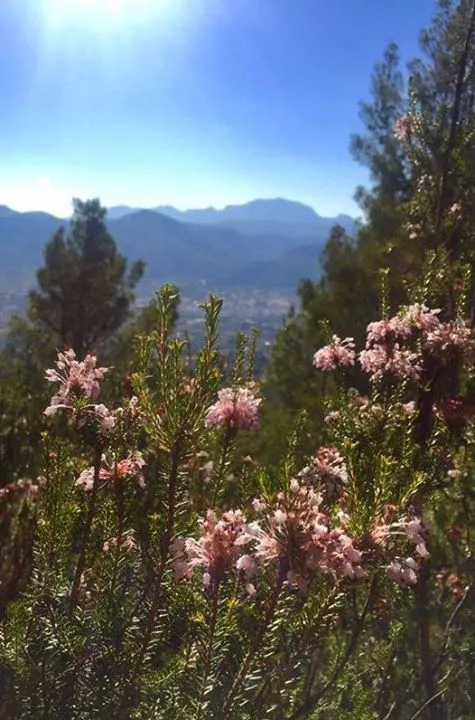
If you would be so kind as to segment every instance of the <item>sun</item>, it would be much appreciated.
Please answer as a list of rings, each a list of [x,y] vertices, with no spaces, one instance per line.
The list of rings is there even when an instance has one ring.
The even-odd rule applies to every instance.
[[[50,21],[56,25],[66,22],[78,22],[82,25],[87,24],[92,25],[106,21],[122,23],[132,18],[140,18],[145,19],[164,15],[173,5],[174,0],[43,0],[45,13]]]
[[[84,10],[90,10],[101,14],[106,13],[114,14],[129,11],[138,5],[144,5],[144,1],[137,3],[133,0],[52,0],[57,9],[65,12],[72,12]],[[152,5],[152,0],[149,0],[148,5]]]

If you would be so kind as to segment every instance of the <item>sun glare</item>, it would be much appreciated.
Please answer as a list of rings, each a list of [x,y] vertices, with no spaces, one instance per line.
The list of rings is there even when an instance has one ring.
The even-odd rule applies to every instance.
[[[99,13],[109,13],[113,14],[135,10],[138,5],[147,5],[151,6],[153,0],[149,0],[147,4],[142,0],[142,2],[137,2],[134,0],[54,0],[55,4],[65,11],[73,12],[77,10],[92,10]]]
[[[58,25],[69,22],[82,25],[94,26],[94,24],[107,22],[123,24],[132,19],[141,19],[145,21],[153,17],[162,16],[172,8],[174,0],[44,0],[47,19],[54,25]]]

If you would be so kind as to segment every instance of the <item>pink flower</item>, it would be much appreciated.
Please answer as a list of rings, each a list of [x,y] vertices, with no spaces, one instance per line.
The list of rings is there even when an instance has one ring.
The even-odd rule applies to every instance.
[[[325,346],[316,352],[313,359],[314,366],[318,369],[326,371],[334,370],[338,367],[346,367],[354,365],[356,356],[355,351],[355,345],[352,338],[349,337],[342,340],[336,335],[333,335],[331,344]]]
[[[410,416],[414,414],[416,410],[416,405],[415,401],[410,401],[406,403],[403,403],[401,406],[403,411],[406,415]]]
[[[191,538],[178,538],[171,546],[173,561],[172,565],[177,579],[191,577],[194,568],[199,567],[203,569],[203,583],[210,588],[215,588],[223,578],[225,574],[235,569],[243,572],[246,579],[249,579],[257,568],[252,562],[252,558],[242,552],[242,548],[250,543],[253,537],[245,518],[241,511],[227,511],[218,519],[213,510],[208,510],[206,517],[200,521],[200,528],[201,534],[198,540]]]
[[[256,574],[258,570],[258,566],[257,562],[253,556],[248,554],[244,554],[238,559],[236,563],[236,569],[243,572],[246,579],[250,579]]]
[[[95,468],[91,467],[81,472],[81,473],[74,484],[79,487],[82,485],[85,491],[92,491],[94,483],[94,469]],[[111,473],[104,469],[100,469],[99,474],[99,480],[101,484],[109,482],[112,478]]]
[[[106,455],[102,455],[102,462],[104,466],[99,470],[99,481],[101,486],[110,482],[115,478],[120,479],[125,477],[137,480],[139,487],[145,488],[145,481],[142,470],[146,463],[140,451],[135,450],[129,453],[127,457],[119,461]],[[84,490],[89,491],[93,490],[94,476],[94,468],[90,467],[82,472],[74,484],[77,486],[83,486]]]
[[[471,330],[466,324],[459,320],[455,320],[443,324],[439,322],[439,326],[433,329],[426,334],[423,345],[424,349],[432,354],[437,356],[443,361],[448,362],[455,353],[461,355],[466,362],[472,362],[475,356],[475,342]]]
[[[418,380],[421,370],[419,354],[408,349],[401,349],[398,343],[395,343],[391,351],[380,345],[376,345],[369,349],[362,351],[359,356],[360,363],[363,371],[371,376],[371,380],[375,381],[380,380],[383,376],[390,375],[400,379],[407,379]]]
[[[60,410],[66,410],[72,412],[71,421],[78,429],[82,428],[91,420],[97,423],[100,435],[104,437],[110,434],[116,424],[116,416],[103,404],[96,404],[100,394],[100,383],[109,369],[96,367],[97,360],[95,356],[90,354],[81,362],[77,361],[73,350],[68,350],[63,353],[59,352],[56,362],[56,369],[47,369],[45,376],[49,382],[60,383],[57,393],[51,398],[50,404],[43,413],[48,416],[55,414]]]
[[[48,369],[44,377],[50,382],[59,383],[59,390],[52,398],[48,414],[52,414],[57,406],[72,406],[75,399],[83,396],[95,404],[100,394],[100,383],[108,370],[107,368],[98,368],[96,355],[88,354],[84,360],[80,362],[76,360],[75,352],[70,349],[63,352],[59,352],[56,361],[56,369]]]
[[[440,309],[430,309],[424,305],[416,303],[406,308],[397,316],[393,319],[395,326],[395,331],[404,337],[409,337],[413,334],[415,330],[425,332],[435,329],[441,324],[437,316],[440,312]]]
[[[415,547],[417,553],[424,558],[428,557],[429,553],[427,549],[425,540],[426,532],[423,526],[421,519],[417,517],[410,518],[404,518],[399,521],[394,523],[391,527],[397,531],[401,531],[406,534],[408,539]]]
[[[412,113],[404,114],[395,121],[394,126],[394,135],[397,140],[404,142],[410,138],[416,128],[417,124],[417,119]]]
[[[118,478],[127,477],[133,478],[137,480],[139,487],[145,488],[145,481],[142,470],[146,463],[141,452],[136,449],[128,454],[127,458],[120,460],[116,465],[115,471]]]
[[[274,505],[266,504],[262,526],[257,524],[253,527],[251,536],[256,542],[254,554],[260,565],[273,567],[280,582],[287,581],[302,592],[306,591],[313,578],[318,572],[326,574],[343,575],[352,578],[361,577],[364,573],[361,567],[362,553],[354,547],[352,539],[342,527],[331,528],[331,519],[321,510],[322,496],[312,488],[302,484],[297,492],[293,491],[287,496],[280,492]],[[343,519],[346,527],[351,519],[345,515]]]
[[[460,212],[461,210],[461,204],[457,202],[456,201],[449,209],[449,213],[451,214],[455,214]]]
[[[104,404],[99,404],[92,406],[92,412],[95,417],[98,421],[99,425],[99,430],[102,436],[106,436],[111,433],[114,428],[116,424],[116,417]]]
[[[322,446],[316,452],[312,458],[311,463],[299,472],[298,477],[308,483],[319,486],[324,485],[327,491],[336,489],[348,483],[348,473],[344,459],[337,449],[331,446]]]
[[[418,570],[418,566],[412,558],[408,558],[405,560],[397,560],[392,562],[386,567],[387,576],[403,585],[413,585],[417,584],[417,576],[416,571]]]
[[[252,391],[248,388],[241,387],[239,388],[224,388],[218,392],[218,401],[208,409],[206,416],[206,425],[210,428],[231,430],[247,430],[256,428],[258,425],[258,409],[261,402],[261,398],[256,398]]]
[[[417,348],[404,347],[405,343],[414,342],[428,333],[436,330],[441,324],[437,316],[441,310],[435,309],[430,309],[419,303],[405,308],[398,314],[389,319],[370,323],[367,328],[367,337],[365,350],[360,353],[359,358],[362,369],[371,376],[372,381],[379,380],[387,375],[402,379],[419,380],[422,369],[422,359]]]
[[[374,525],[371,531],[370,535],[373,542],[377,545],[382,547],[386,547],[390,541],[391,535],[391,526],[385,523],[378,520]]]

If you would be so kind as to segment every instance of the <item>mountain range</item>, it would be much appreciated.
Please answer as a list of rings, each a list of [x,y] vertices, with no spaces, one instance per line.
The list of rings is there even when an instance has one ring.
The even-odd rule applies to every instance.
[[[221,210],[211,208],[181,211],[169,206],[160,206],[150,209],[116,206],[108,210],[107,221],[109,229],[122,253],[131,260],[142,259],[147,264],[143,284],[153,288],[167,280],[182,286],[205,285],[208,289],[217,290],[227,287],[252,287],[269,289],[294,288],[302,277],[318,278],[321,250],[333,225],[340,224],[351,233],[356,222],[350,216],[321,217],[309,206],[289,200],[254,200],[244,205],[230,205]],[[11,290],[28,287],[33,284],[35,271],[42,263],[42,249],[54,232],[68,221],[43,212],[18,212],[0,204],[0,249],[2,261],[0,268],[0,288]]]

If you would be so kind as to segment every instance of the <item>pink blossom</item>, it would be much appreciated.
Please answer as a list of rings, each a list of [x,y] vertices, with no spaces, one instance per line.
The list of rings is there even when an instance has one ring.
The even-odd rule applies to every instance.
[[[77,361],[74,351],[70,349],[58,354],[55,369],[47,369],[45,377],[49,382],[60,383],[57,393],[51,398],[50,404],[43,413],[48,416],[55,414],[60,410],[66,410],[72,412],[71,421],[78,429],[84,428],[89,420],[97,422],[100,435],[104,437],[110,434],[116,424],[116,416],[103,404],[97,404],[97,400],[100,394],[100,383],[109,369],[96,367],[97,361],[96,357],[90,353],[82,362]]]
[[[458,353],[468,362],[474,361],[475,353],[475,341],[471,330],[466,324],[459,320],[455,320],[442,324],[441,322],[438,327],[427,333],[424,339],[424,349],[432,354],[436,355],[443,361],[449,361],[454,353]]]
[[[412,558],[408,558],[405,560],[396,560],[391,562],[386,568],[387,576],[401,584],[409,585],[413,585],[417,584],[417,575],[416,573],[418,566]]]
[[[252,578],[256,573],[258,569],[258,565],[256,559],[252,555],[247,554],[240,556],[236,563],[236,569],[243,572],[246,579]]]
[[[298,492],[292,492],[288,497],[280,492],[274,505],[266,504],[262,526],[258,523],[254,526],[252,534],[256,541],[254,555],[260,565],[273,567],[280,582],[285,580],[304,593],[316,573],[343,575],[353,578],[361,577],[364,573],[361,567],[362,553],[354,547],[352,539],[342,527],[331,528],[330,518],[321,510],[322,496],[311,487],[301,485]],[[349,517],[345,516],[345,527],[350,523]]]
[[[334,370],[338,367],[346,367],[354,365],[356,356],[355,351],[355,345],[352,338],[349,337],[342,340],[336,335],[333,334],[332,341],[329,345],[325,346],[316,352],[313,359],[313,363],[316,368],[325,371]]]
[[[441,309],[430,309],[425,305],[417,303],[407,307],[396,317],[395,324],[395,329],[401,336],[409,337],[415,330],[425,332],[431,331],[440,325],[440,321],[437,317]]]
[[[410,113],[401,115],[394,123],[394,135],[397,140],[404,142],[410,138],[417,126],[417,117]]]
[[[429,553],[427,549],[425,540],[426,532],[423,526],[421,519],[417,517],[404,518],[397,522],[393,523],[392,528],[397,531],[405,533],[408,539],[415,547],[417,553],[422,557],[428,557]]]
[[[262,512],[265,509],[266,505],[265,503],[262,499],[258,498],[254,498],[252,502],[252,505],[255,512],[258,513]]]
[[[200,536],[198,540],[191,538],[183,539],[179,537],[171,547],[173,561],[172,565],[177,578],[190,578],[195,567],[203,568],[203,583],[212,588],[220,582],[226,573],[236,569],[243,572],[247,580],[253,575],[252,559],[242,552],[242,548],[250,543],[253,537],[246,522],[245,517],[240,510],[235,511],[231,510],[224,513],[219,520],[213,510],[208,510],[206,517],[200,521]]]
[[[418,379],[421,371],[420,358],[419,354],[408,349],[402,349],[398,343],[395,343],[390,351],[381,345],[377,345],[360,353],[359,358],[362,369],[371,376],[371,380],[375,381],[379,380],[386,375],[391,375],[397,378],[402,379],[408,378],[414,380]]]
[[[218,401],[208,409],[206,416],[206,423],[209,428],[223,429],[244,430],[255,429],[258,425],[258,409],[261,402],[260,398],[255,397],[254,393],[249,388],[241,387],[239,388],[227,388],[221,389],[218,393]]]
[[[131,452],[130,451],[127,457],[121,460],[116,464],[115,471],[118,478],[126,477],[135,478],[142,489],[145,488],[145,479],[142,470],[146,463],[141,452],[137,450],[135,450]]]
[[[415,340],[426,333],[434,330],[440,326],[440,322],[437,316],[440,310],[432,310],[421,304],[414,304],[404,309],[398,314],[388,319],[370,323],[367,328],[366,348],[359,355],[360,363],[364,371],[370,375],[372,380],[378,380],[388,374],[401,379],[407,378],[414,380],[419,379],[422,368],[421,359],[419,352],[408,347],[403,347],[402,343]]]
[[[98,421],[99,425],[99,430],[102,436],[107,436],[113,430],[117,422],[116,417],[104,404],[100,404],[92,406],[92,410],[93,414]]]
[[[145,481],[142,470],[146,463],[140,451],[135,450],[129,453],[127,457],[119,461],[105,454],[102,457],[103,468],[102,466],[99,472],[99,481],[101,486],[110,482],[115,478],[120,479],[126,477],[137,480],[139,487],[145,488]],[[89,491],[93,490],[94,478],[94,468],[90,467],[82,472],[74,484],[77,486],[83,486],[84,490]]]
[[[455,214],[460,212],[461,210],[461,204],[457,202],[456,201],[449,209],[449,213],[451,214]]]
[[[51,415],[55,406],[71,406],[78,397],[85,397],[95,404],[100,394],[100,383],[108,370],[107,368],[98,368],[96,355],[88,354],[83,361],[78,362],[74,350],[70,349],[63,352],[59,352],[56,361],[56,369],[48,369],[44,377],[50,382],[59,383],[59,389],[52,399],[49,411]]]
[[[332,490],[348,483],[348,473],[344,459],[337,449],[331,446],[322,446],[316,452],[312,458],[311,463],[304,468],[299,472],[298,477],[308,483],[316,485],[324,485],[327,491]]]
[[[76,486],[83,486],[85,491],[92,491],[94,483],[94,467],[91,467],[81,472],[75,483]],[[104,469],[100,469],[99,474],[99,480],[102,484],[110,481],[112,477],[110,473]]]
[[[377,545],[382,547],[386,547],[390,541],[391,535],[391,526],[381,521],[377,521],[374,525],[371,531],[370,535],[373,542]]]

